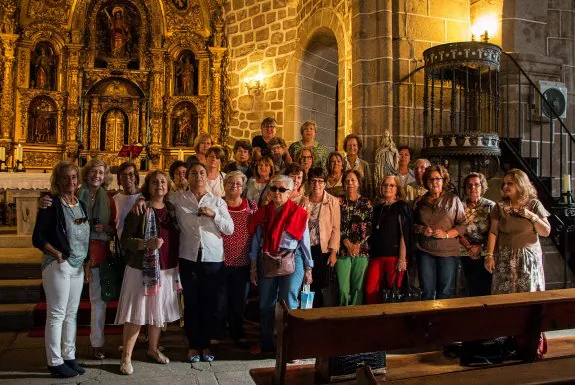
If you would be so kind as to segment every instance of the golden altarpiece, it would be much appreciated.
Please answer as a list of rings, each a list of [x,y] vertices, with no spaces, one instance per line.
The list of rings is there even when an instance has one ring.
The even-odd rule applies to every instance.
[[[5,147],[9,166],[13,166],[16,148],[20,143],[23,148],[23,160],[27,169],[50,169],[59,159],[100,157],[113,166],[127,159],[115,157],[123,144],[142,144],[145,148],[140,159],[149,161],[148,167],[164,167],[176,159],[182,150],[186,155],[193,152],[192,143],[199,132],[210,132],[216,141],[221,142],[227,136],[222,121],[222,62],[226,52],[221,13],[221,0],[0,0],[0,36],[2,44],[0,67],[0,146]]]

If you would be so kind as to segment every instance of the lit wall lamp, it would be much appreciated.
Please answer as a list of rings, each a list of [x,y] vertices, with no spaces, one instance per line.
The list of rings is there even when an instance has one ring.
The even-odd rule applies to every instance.
[[[472,35],[471,37],[472,41],[475,41],[477,36],[479,36],[481,41],[486,42],[495,35],[498,29],[498,23],[496,15],[488,15],[477,18],[471,28]]]
[[[265,81],[265,76],[259,72],[258,74],[252,77],[248,77],[244,79],[244,84],[246,88],[248,94],[257,96],[262,94],[266,87]]]

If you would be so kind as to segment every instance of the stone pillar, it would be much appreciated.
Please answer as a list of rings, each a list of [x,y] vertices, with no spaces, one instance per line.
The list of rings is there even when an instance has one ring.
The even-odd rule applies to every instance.
[[[0,38],[2,41],[4,48],[4,61],[3,90],[0,111],[1,116],[0,121],[0,141],[8,140],[13,134],[15,112],[14,111],[14,92],[15,86],[14,82],[13,71],[15,60],[15,51],[16,41],[19,37],[19,35],[9,34],[0,34]]]
[[[361,136],[364,144],[363,157],[370,162],[374,160],[375,149],[379,143],[383,130],[388,129],[393,133],[392,123],[393,113],[393,85],[392,70],[393,66],[392,39],[392,0],[382,0],[380,1],[352,1],[352,39],[354,47],[352,61],[352,74],[351,79],[353,86],[352,91],[353,115],[352,113],[353,132]]]
[[[226,52],[226,48],[213,47],[209,47],[212,59],[211,75],[212,77],[211,103],[210,120],[210,132],[215,141],[225,145],[224,141],[228,139],[221,137],[221,126],[222,122],[221,115],[221,65],[224,53]]]

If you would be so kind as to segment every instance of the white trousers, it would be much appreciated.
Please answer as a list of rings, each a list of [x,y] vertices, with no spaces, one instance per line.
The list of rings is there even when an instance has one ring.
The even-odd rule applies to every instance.
[[[45,346],[48,366],[57,366],[63,364],[63,360],[75,359],[75,352],[77,315],[84,279],[83,265],[76,268],[72,267],[68,262],[60,263],[54,261],[42,271],[42,283],[46,295],[47,309],[47,315],[45,329]]]
[[[92,280],[89,284],[89,291],[91,307],[91,316],[90,335],[91,347],[103,347],[105,342],[104,333],[106,313],[106,303],[101,298],[101,290],[99,268],[91,268]]]

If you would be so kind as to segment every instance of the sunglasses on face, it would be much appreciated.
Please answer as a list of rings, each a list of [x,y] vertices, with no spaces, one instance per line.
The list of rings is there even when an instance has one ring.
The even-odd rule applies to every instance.
[[[271,186],[270,189],[270,191],[275,193],[275,192],[279,191],[280,193],[284,193],[290,190],[284,187]]]

